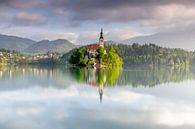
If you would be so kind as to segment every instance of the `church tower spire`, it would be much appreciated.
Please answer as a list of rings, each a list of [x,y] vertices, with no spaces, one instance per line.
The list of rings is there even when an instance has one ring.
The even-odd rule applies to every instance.
[[[104,40],[103,33],[103,29],[101,28],[100,36],[99,41],[99,46],[104,48]]]
[[[100,38],[103,38],[103,29],[101,27]]]
[[[101,83],[98,87],[100,100],[100,104],[102,104],[103,97],[104,85],[102,84]]]

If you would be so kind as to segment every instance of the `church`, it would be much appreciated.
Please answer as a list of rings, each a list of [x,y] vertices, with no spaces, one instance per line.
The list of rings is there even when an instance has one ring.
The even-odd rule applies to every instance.
[[[100,36],[99,39],[99,43],[90,45],[88,49],[88,52],[91,53],[96,53],[96,50],[100,47],[104,48],[104,40],[103,33],[103,29],[101,28]]]
[[[97,58],[98,54],[97,49],[101,47],[102,48],[104,48],[104,44],[105,46],[104,41],[103,30],[101,27],[100,38],[99,36],[99,41],[98,43],[89,45],[89,46],[85,52],[85,58],[88,58],[87,66],[92,67],[100,67],[102,64],[101,65]],[[104,54],[106,54],[106,50],[104,50]]]

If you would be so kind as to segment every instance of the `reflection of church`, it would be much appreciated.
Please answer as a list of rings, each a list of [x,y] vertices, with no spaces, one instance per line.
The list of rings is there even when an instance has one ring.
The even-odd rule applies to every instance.
[[[104,87],[106,80],[106,76],[102,71],[102,69],[97,70],[95,69],[87,69],[85,75],[86,75],[85,77],[88,84],[93,87],[98,87],[98,90],[100,99],[100,103],[102,103],[103,95]]]

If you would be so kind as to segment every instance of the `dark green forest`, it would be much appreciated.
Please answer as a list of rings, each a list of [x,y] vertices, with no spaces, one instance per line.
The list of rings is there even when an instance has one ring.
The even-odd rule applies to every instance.
[[[160,65],[173,66],[185,66],[190,64],[194,61],[194,57],[195,53],[190,51],[182,50],[184,49],[174,48],[176,49],[161,47],[154,44],[146,44],[142,45],[135,43],[131,45],[119,44],[112,44],[112,45],[119,55],[122,58],[125,65],[148,65],[155,66]]]

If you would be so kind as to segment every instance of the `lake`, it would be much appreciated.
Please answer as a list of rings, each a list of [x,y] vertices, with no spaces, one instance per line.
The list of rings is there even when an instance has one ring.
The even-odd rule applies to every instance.
[[[135,67],[129,67],[122,69],[118,68],[97,70],[93,69],[61,67],[46,67],[19,67],[0,69],[0,129],[131,129],[195,129],[195,70],[192,68],[189,69],[185,68],[157,68]]]

